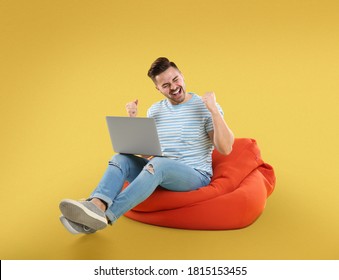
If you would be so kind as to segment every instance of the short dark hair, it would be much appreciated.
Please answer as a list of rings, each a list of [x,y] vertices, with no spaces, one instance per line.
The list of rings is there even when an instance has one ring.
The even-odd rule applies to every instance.
[[[155,81],[155,77],[165,71],[170,67],[173,67],[180,71],[174,62],[171,62],[168,58],[164,57],[159,57],[153,62],[149,70],[148,71],[148,76],[154,81]]]

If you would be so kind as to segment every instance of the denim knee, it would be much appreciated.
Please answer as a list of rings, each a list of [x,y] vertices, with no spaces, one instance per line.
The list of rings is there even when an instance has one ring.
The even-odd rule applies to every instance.
[[[123,172],[124,170],[122,169],[127,166],[130,159],[129,155],[119,154],[117,154],[113,156],[109,162],[109,165],[114,166],[118,168]]]
[[[156,171],[158,173],[164,171],[166,169],[164,159],[162,158],[156,157],[152,159],[151,159],[144,168],[147,171],[153,175],[154,175]]]

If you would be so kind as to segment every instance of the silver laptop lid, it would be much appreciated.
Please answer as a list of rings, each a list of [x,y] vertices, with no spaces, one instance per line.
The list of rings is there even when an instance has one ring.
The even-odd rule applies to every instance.
[[[112,144],[114,151],[118,153],[134,154],[139,155],[143,155],[162,156],[162,153],[157,131],[156,129],[155,120],[152,118],[138,117],[129,117],[107,116],[106,119]]]

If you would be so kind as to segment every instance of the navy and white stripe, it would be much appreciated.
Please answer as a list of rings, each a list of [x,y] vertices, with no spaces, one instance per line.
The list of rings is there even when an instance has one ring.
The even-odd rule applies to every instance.
[[[192,95],[191,99],[183,104],[173,105],[166,99],[152,105],[147,112],[147,116],[155,119],[156,125],[163,153],[166,156],[182,162],[194,168],[208,176],[212,176],[212,161],[211,156],[213,149],[213,145],[207,133],[213,130],[212,116],[199,96],[193,93],[186,93]],[[222,110],[218,104],[220,112],[223,114]]]

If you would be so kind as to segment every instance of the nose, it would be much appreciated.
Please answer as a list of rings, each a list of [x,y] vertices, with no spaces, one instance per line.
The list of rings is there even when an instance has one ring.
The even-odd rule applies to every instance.
[[[173,90],[177,89],[176,88],[176,85],[173,83],[170,84],[170,89]]]

